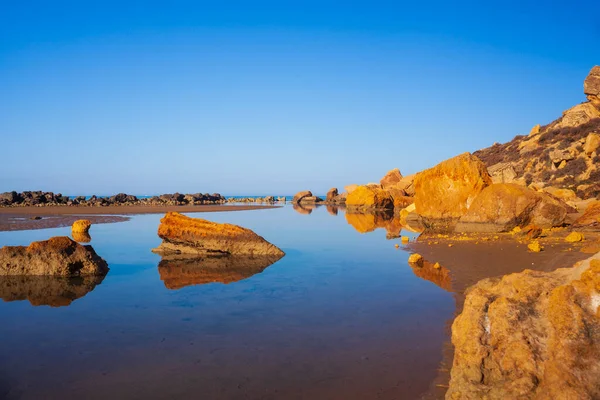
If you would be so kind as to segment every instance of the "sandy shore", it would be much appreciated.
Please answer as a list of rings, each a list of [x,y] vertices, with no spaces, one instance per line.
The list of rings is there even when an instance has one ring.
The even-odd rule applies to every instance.
[[[69,226],[76,220],[82,218],[89,219],[93,224],[121,222],[130,219],[123,215],[148,214],[161,214],[170,211],[175,211],[185,213],[218,212],[240,211],[276,208],[279,206],[245,205],[199,205],[195,206],[122,206],[88,207],[55,206],[41,207],[12,207],[0,208],[0,231],[7,231],[41,229]],[[42,217],[34,221],[33,217]]]

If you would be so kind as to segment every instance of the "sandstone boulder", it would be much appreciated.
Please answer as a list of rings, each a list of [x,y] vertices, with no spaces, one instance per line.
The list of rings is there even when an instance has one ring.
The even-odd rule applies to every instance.
[[[214,256],[233,255],[264,256],[284,256],[283,251],[252,231],[248,229],[232,224],[221,224],[197,218],[191,218],[175,212],[168,212],[161,220],[158,230],[158,235],[163,241],[160,246],[152,251],[163,254],[188,254]]]
[[[514,182],[517,177],[517,174],[512,164],[513,163],[498,163],[488,168],[488,172],[490,175],[493,183],[510,183]]]
[[[345,192],[348,194],[349,194],[355,190],[359,185],[355,184],[351,184],[344,187]]]
[[[348,209],[359,210],[391,209],[394,207],[394,202],[392,196],[386,191],[377,186],[372,185],[370,186],[359,186],[353,191],[349,193],[346,199],[346,206]]]
[[[303,191],[299,192],[293,197],[292,202],[298,204],[296,203],[300,203],[301,200],[306,197],[312,197],[313,195],[311,191]]]
[[[70,277],[92,275],[106,275],[109,269],[106,261],[97,255],[91,245],[83,246],[67,237],[54,237],[45,241],[33,242],[28,246],[6,246],[0,249],[0,276],[5,275],[52,275]]]
[[[395,168],[395,169],[391,170],[382,178],[380,182],[381,186],[385,189],[392,187],[396,185],[401,181],[403,177],[399,169]]]
[[[514,184],[494,184],[484,189],[474,200],[466,214],[462,216],[455,228],[457,232],[507,232],[516,227],[524,227],[528,225],[532,225],[542,228],[548,228],[559,226],[564,223],[567,213],[567,209],[563,203],[545,193],[534,191],[526,187]]]
[[[590,203],[583,214],[573,223],[574,227],[591,229],[596,230],[600,230],[600,201],[595,201]]]
[[[416,176],[414,183],[416,193],[414,199],[416,211],[423,219],[424,224],[430,228],[445,228],[453,226],[467,211],[473,201],[481,191],[492,183],[486,167],[478,158],[469,153],[465,153],[445,161],[430,169],[423,171]]]
[[[587,77],[584,82],[584,92],[587,96],[588,100],[593,103],[595,107],[600,108],[600,66],[594,66]]]
[[[528,270],[499,278],[485,279],[468,289],[463,310],[452,325],[452,341],[455,351],[449,390],[446,395],[446,399],[595,399],[600,398],[600,298],[600,253],[591,258],[578,264],[573,268],[560,269],[553,272],[541,272]]]
[[[88,233],[89,230],[91,226],[91,221],[85,219],[83,220],[76,220],[72,225],[72,233],[75,234],[84,233]]]
[[[327,192],[326,197],[326,201],[329,202],[335,202],[337,197],[339,193],[337,188],[332,188]]]
[[[586,155],[590,156],[596,152],[600,149],[600,134],[598,133],[590,133],[586,138],[584,145],[584,151]]]

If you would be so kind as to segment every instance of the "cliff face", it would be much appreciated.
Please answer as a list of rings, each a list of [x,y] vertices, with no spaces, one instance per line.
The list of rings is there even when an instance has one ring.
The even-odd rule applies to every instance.
[[[547,273],[528,270],[500,278],[487,279],[479,282],[468,290],[463,311],[455,320],[452,327],[452,342],[456,348],[447,399],[600,399],[600,292],[600,252],[593,257],[578,264],[573,268],[566,268]]]
[[[517,136],[510,142],[503,144],[497,144],[473,153],[485,163],[495,183],[505,183],[518,182],[528,185],[533,184],[538,187],[548,186],[572,190],[581,200],[600,196],[600,66],[594,66],[584,83],[584,92],[588,100],[565,111],[561,117],[545,126],[536,125],[528,135]]]

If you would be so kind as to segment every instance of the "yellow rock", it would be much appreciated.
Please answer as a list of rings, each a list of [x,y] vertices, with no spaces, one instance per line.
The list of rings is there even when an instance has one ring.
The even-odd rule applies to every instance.
[[[408,259],[408,263],[415,266],[422,267],[424,262],[423,258],[420,254],[414,253],[410,255]]]
[[[570,242],[571,243],[576,242],[580,242],[584,240],[584,236],[582,233],[578,232],[571,232],[565,239],[566,242]]]
[[[72,228],[72,233],[87,233],[89,230],[91,226],[91,221],[87,220],[77,220],[73,223]]]
[[[436,262],[433,267],[436,269],[440,269],[441,267],[442,266],[438,263],[440,262]]]
[[[399,248],[399,244],[395,244],[395,248]]]
[[[394,201],[391,195],[386,191],[376,186],[359,186],[347,195],[346,204],[347,208],[360,209],[393,209],[394,205]]]
[[[520,233],[521,231],[521,227],[517,226],[514,229],[513,227],[512,233],[515,234]]]
[[[539,134],[540,132],[541,127],[540,124],[536,124],[531,130],[529,134],[529,136],[533,136]]]
[[[453,244],[448,244],[448,247],[453,247]]]
[[[402,236],[401,239],[402,243],[405,244],[409,242],[410,238],[406,236]]]
[[[543,247],[540,245],[538,241],[534,241],[528,244],[528,249],[532,252],[539,252],[543,250]]]

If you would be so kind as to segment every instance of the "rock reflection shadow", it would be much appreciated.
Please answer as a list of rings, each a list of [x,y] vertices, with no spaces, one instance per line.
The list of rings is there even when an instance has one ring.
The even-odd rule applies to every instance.
[[[0,298],[7,302],[28,300],[34,306],[39,306],[46,305],[54,307],[68,306],[74,301],[85,296],[104,280],[104,276],[86,276],[69,278],[65,277],[47,276],[19,276],[0,276]]]
[[[437,269],[435,264],[424,260],[423,267],[415,267],[411,266],[413,273],[418,277],[432,282],[441,288],[449,292],[452,292],[452,285],[450,271],[446,268],[437,264]]]
[[[162,258],[158,265],[158,269],[160,277],[166,288],[175,290],[192,285],[199,285],[218,282],[226,284],[239,281],[250,277],[261,272],[282,258],[284,256],[259,256],[255,257],[245,256],[199,257],[192,257],[184,255],[170,255]]]
[[[92,239],[88,232],[72,232],[72,237],[74,241],[81,243],[89,243]]]
[[[316,204],[300,204],[294,203],[293,205],[293,209],[297,212],[301,214],[307,215],[311,214],[314,209],[316,208]]]
[[[400,218],[395,216],[392,210],[387,211],[377,211],[369,213],[346,213],[346,220],[354,229],[360,233],[366,233],[371,232],[378,228],[387,229],[386,238],[389,239],[398,238],[403,227],[401,223]]]

